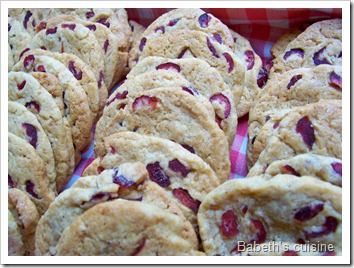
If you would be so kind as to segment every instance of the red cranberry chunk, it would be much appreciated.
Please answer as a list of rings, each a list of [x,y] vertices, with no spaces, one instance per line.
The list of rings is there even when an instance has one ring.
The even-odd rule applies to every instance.
[[[229,53],[226,52],[222,54],[226,60],[229,66],[228,71],[228,73],[231,73],[233,71],[234,67],[234,62],[232,58]]]
[[[62,29],[63,28],[66,28],[72,30],[74,30],[76,28],[76,24],[61,24]]]
[[[110,147],[110,152],[111,154],[115,154],[116,150],[115,147],[111,146]]]
[[[168,187],[171,184],[169,176],[168,176],[160,165],[159,162],[154,162],[156,163],[148,164],[146,167],[147,170],[149,174],[149,176],[151,180],[159,185],[164,188]]]
[[[146,238],[143,238],[143,239],[137,248],[136,248],[132,254],[132,256],[137,256],[141,251],[144,247],[146,242]]]
[[[186,144],[181,144],[181,146],[190,152],[194,154],[195,154],[195,152],[194,148]]]
[[[223,214],[221,218],[221,223],[219,227],[220,230],[223,236],[227,238],[232,238],[236,236],[239,233],[237,220],[235,215],[233,211],[231,210],[229,210],[224,213]]]
[[[106,201],[111,200],[118,198],[118,194],[117,193],[101,192],[103,193],[98,193],[92,196],[90,200],[88,201],[84,201],[80,206],[81,208],[85,208],[87,209],[97,204],[102,203]]]
[[[279,122],[277,122],[273,125],[273,129],[275,129],[279,126]]]
[[[338,56],[338,58],[342,58],[342,51],[341,51]]]
[[[12,179],[10,175],[8,175],[8,186],[11,188],[15,188],[16,186]]]
[[[171,19],[167,25],[168,26],[172,27],[172,26],[176,25],[179,20],[180,19],[173,19],[172,21]]]
[[[264,67],[268,72],[269,74],[269,72],[273,66],[274,64],[272,60],[270,60],[266,62]]]
[[[299,75],[293,76],[287,86],[288,91],[292,85],[293,86],[297,81],[299,81],[301,78],[302,80],[302,76],[301,74]]]
[[[222,44],[222,39],[220,34],[216,33],[214,34],[213,35],[212,39],[220,44]]]
[[[303,49],[299,48],[294,48],[296,49],[291,49],[291,50],[286,52],[283,57],[284,60],[287,60],[290,56],[295,55],[301,58],[305,57],[304,56],[304,52]]]
[[[201,203],[199,200],[193,199],[190,195],[188,191],[182,188],[174,188],[172,192],[173,196],[178,199],[181,203],[190,209],[195,213],[197,213],[200,205]]]
[[[207,38],[207,45],[209,49],[216,58],[219,58],[220,57],[217,52],[215,48],[208,37]]]
[[[255,229],[256,238],[250,241],[252,244],[254,243],[258,244],[262,243],[266,240],[267,234],[267,233],[262,222],[260,220],[254,219],[252,221],[251,219],[252,229]]]
[[[178,54],[177,59],[179,59],[183,58],[183,57],[186,52],[187,51],[190,49],[186,48],[184,49],[183,49],[179,55]]]
[[[99,72],[98,87],[101,88],[102,84],[104,78],[103,71],[101,71]]]
[[[259,71],[257,79],[257,84],[259,88],[263,88],[265,85],[268,79],[268,71],[264,68],[263,68]]]
[[[295,212],[294,217],[297,220],[303,222],[303,221],[307,221],[313,218],[320,213],[323,209],[323,203],[319,203],[319,204],[308,206],[302,208]]]
[[[313,143],[314,145],[315,139],[314,128],[311,122],[307,116],[306,116],[301,119],[298,122],[296,126],[296,133],[302,134],[301,135],[304,142],[308,147],[310,149],[312,149]]]
[[[248,206],[246,205],[245,204],[242,208],[242,210],[241,210],[243,214],[246,214],[248,210]]]
[[[165,27],[164,26],[160,26],[158,27],[153,31],[158,32],[159,31],[163,33],[164,35],[165,31]]]
[[[251,144],[253,145],[257,136],[256,134],[251,140]]]
[[[32,65],[35,59],[34,55],[28,55],[24,60],[24,67],[27,68],[31,65]]]
[[[340,89],[342,89],[342,77],[337,74],[333,71],[330,75],[330,85]]]
[[[169,161],[169,165],[168,165],[171,170],[175,172],[180,173],[182,177],[186,177],[188,175],[189,171],[189,169],[185,166],[177,159],[172,159],[174,160]]]
[[[37,193],[36,194],[34,187],[35,189],[35,185],[32,181],[28,180],[28,182],[27,180],[25,184],[26,186],[26,191],[32,196],[37,199],[41,199],[40,198]]]
[[[144,95],[135,99],[132,105],[134,111],[135,110],[143,107],[147,107],[152,110],[156,108],[158,101],[155,97],[151,97]]]
[[[12,27],[9,23],[8,26],[8,33],[11,29]]]
[[[246,68],[247,70],[251,70],[254,66],[255,58],[253,51],[249,50],[247,50],[244,54],[246,58]]]
[[[82,78],[82,72],[81,70],[77,70],[75,66],[74,67],[74,63],[73,61],[69,61],[68,68],[70,71],[74,76],[77,80],[81,80]]]
[[[55,34],[57,31],[57,27],[53,27],[55,28],[50,28],[46,30],[46,35],[53,34]]]
[[[285,252],[281,255],[284,256],[299,256],[297,252],[292,250],[287,250],[289,251],[283,251]]]
[[[327,216],[329,217],[326,217],[325,223],[322,224],[322,230],[315,232],[311,232],[305,231],[304,230],[306,239],[308,239],[320,237],[324,236],[336,231],[338,224],[338,223],[337,219],[331,216]]]
[[[110,27],[110,24],[107,20],[107,18],[100,18],[97,22],[101,24],[102,24],[108,28]]]
[[[24,123],[23,122],[22,127],[25,128],[27,137],[28,137],[29,142],[36,150],[37,145],[38,137],[36,128],[32,125],[28,123]]]
[[[104,44],[104,49],[105,55],[107,52],[109,44],[109,40],[107,39]]]
[[[117,184],[122,188],[128,188],[134,185],[134,182],[128,179],[121,175],[118,175],[118,169],[116,168],[114,168],[115,174],[114,172],[113,179],[113,183]]]
[[[327,64],[331,64],[325,57],[325,55],[326,47],[323,47],[323,48],[319,50],[319,51],[314,54],[313,59],[315,65],[318,66],[316,65]]]
[[[97,169],[98,174],[102,173],[105,169],[101,166],[98,166]]]
[[[39,72],[44,72],[45,74],[46,71],[44,66],[42,65],[40,65],[38,66],[36,71]]]
[[[139,50],[142,51],[143,51],[143,49],[146,43],[147,39],[144,37],[143,37],[140,42],[139,46]]]
[[[190,87],[182,87],[182,90],[187,92],[194,96],[198,96],[199,94],[197,90],[192,86],[188,86]]]
[[[38,103],[35,101],[29,101],[31,102],[27,102],[25,105],[26,108],[30,110],[31,110],[32,113],[38,114],[40,111],[40,107],[39,103]]]
[[[27,48],[25,49],[21,52],[19,56],[19,61],[25,53],[31,49]]]
[[[17,83],[18,90],[22,90],[25,86],[26,85],[26,81],[25,79],[22,83],[18,84]]]
[[[332,167],[335,172],[341,176],[342,176],[342,163],[339,163],[335,162],[331,164]]]
[[[27,12],[24,19],[23,24],[24,28],[27,29],[27,25],[29,20],[32,15],[33,14],[29,11],[27,11]]]
[[[118,92],[113,99],[108,102],[107,105],[107,106],[109,105],[116,100],[121,100],[125,99],[128,94],[128,91],[126,90],[122,92]]]
[[[96,32],[96,25],[91,24],[93,25],[88,25],[86,26],[89,30],[94,32],[95,30]]]
[[[210,101],[212,104],[216,102],[220,104],[223,109],[223,118],[228,118],[229,114],[230,116],[231,108],[231,104],[228,98],[221,93],[213,95],[210,99]]]
[[[36,28],[37,33],[38,32],[42,30],[46,29],[47,25],[48,24],[44,21],[41,21],[37,27]]]
[[[177,64],[171,62],[168,62],[161,64],[156,67],[156,70],[161,70],[159,69],[168,70],[174,70],[178,72],[178,74],[181,70],[180,66]]]
[[[207,28],[211,19],[211,17],[206,13],[205,13],[201,15],[198,20],[199,23],[202,28]]]
[[[294,168],[289,165],[286,165],[282,167],[282,172],[286,174],[289,174],[300,177],[301,175],[301,174],[297,172]]]
[[[86,13],[86,18],[89,19],[95,16],[95,13],[92,11],[90,11]]]

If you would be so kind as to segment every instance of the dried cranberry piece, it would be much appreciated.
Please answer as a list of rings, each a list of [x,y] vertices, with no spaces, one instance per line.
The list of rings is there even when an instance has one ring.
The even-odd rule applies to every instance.
[[[102,84],[104,78],[103,71],[100,71],[99,74],[98,87],[101,88]]]
[[[198,20],[199,23],[202,28],[207,28],[209,23],[211,19],[211,17],[206,13],[205,13],[201,15]]]
[[[335,162],[331,164],[332,167],[335,172],[341,176],[342,176],[342,163],[339,163]]]
[[[282,172],[286,174],[289,174],[300,177],[301,175],[301,174],[297,172],[294,168],[289,165],[286,165],[282,167]]]
[[[36,28],[37,33],[38,32],[44,29],[46,29],[47,25],[48,24],[44,21],[41,21],[37,27]]]
[[[305,231],[304,230],[306,239],[316,238],[319,237],[330,234],[331,233],[336,231],[338,224],[338,223],[337,219],[331,216],[327,216],[329,217],[326,217],[325,223],[322,224],[322,230],[317,232],[311,232]]]
[[[29,20],[32,15],[33,14],[29,11],[27,11],[27,12],[24,19],[23,24],[24,28],[27,29],[27,25]]]
[[[107,18],[100,18],[97,22],[102,24],[108,28],[110,27],[110,24],[107,20]]]
[[[219,43],[220,44],[222,44],[222,39],[220,34],[216,33],[214,35],[213,33],[212,39]]]
[[[147,39],[144,37],[143,37],[140,42],[139,46],[139,50],[142,51],[143,51],[143,49],[146,43]]]
[[[332,64],[325,58],[324,53],[326,49],[326,47],[321,48],[318,52],[314,53],[313,60],[315,65],[318,66],[316,65],[327,64]]]
[[[315,141],[314,128],[311,122],[307,116],[306,116],[299,120],[296,126],[296,133],[300,133],[304,142],[308,147],[310,150]]]
[[[253,145],[257,136],[256,134],[251,140],[251,144]]]
[[[300,73],[299,75],[293,76],[287,86],[288,91],[292,85],[293,86],[297,81],[299,81],[301,78],[302,80],[302,76]]]
[[[53,34],[55,34],[57,31],[57,27],[53,27],[55,28],[50,28],[46,30],[46,35]]]
[[[165,27],[164,26],[161,26],[157,27],[154,31],[156,32],[161,31],[164,35],[165,31]]]
[[[116,100],[125,99],[127,97],[128,93],[128,91],[126,90],[122,92],[118,92],[113,99],[112,99],[107,103],[107,107],[108,106],[113,102]]]
[[[89,19],[95,16],[95,13],[92,11],[88,11],[90,12],[87,12],[85,16],[86,16],[87,19]]]
[[[283,251],[285,252],[281,255],[284,256],[299,256],[297,252],[292,250],[287,250],[289,251]]]
[[[35,59],[34,55],[28,55],[24,60],[24,67],[27,68],[33,63]]]
[[[267,236],[267,233],[262,222],[261,221],[256,219],[252,219],[251,222],[251,223],[253,227],[252,229],[256,229],[256,239],[254,239],[250,241],[253,245],[253,243],[259,244],[264,242]]]
[[[164,188],[168,187],[171,184],[169,176],[168,176],[160,165],[159,162],[154,162],[156,163],[148,164],[146,167],[147,170],[149,174],[149,176],[151,180],[159,185]]]
[[[81,70],[77,70],[75,66],[74,67],[74,63],[73,61],[69,61],[68,68],[70,71],[74,76],[77,80],[81,80],[82,78],[82,72]]]
[[[227,238],[231,238],[236,236],[239,232],[237,220],[233,210],[229,210],[225,212],[224,212],[221,218],[221,223],[219,226],[219,228],[223,236]]]
[[[194,154],[195,154],[195,152],[194,148],[186,144],[181,144],[181,146],[190,152]]]
[[[177,159],[172,159],[174,160],[169,161],[169,163],[168,167],[175,172],[180,173],[182,177],[186,177],[188,174],[190,170],[185,166]]]
[[[234,62],[232,58],[229,53],[226,52],[222,54],[225,58],[229,65],[228,72],[229,73],[231,73],[233,71],[234,67]]]
[[[173,196],[178,199],[181,203],[190,209],[195,213],[197,213],[200,205],[201,203],[199,200],[195,199],[192,198],[187,190],[182,188],[174,188],[172,192]]]
[[[273,129],[275,129],[279,126],[279,122],[277,122],[273,125]]]
[[[19,56],[19,61],[25,53],[31,49],[27,48],[25,49],[21,52]]]
[[[41,199],[40,198],[37,193],[36,194],[34,187],[35,189],[35,185],[32,181],[28,180],[28,182],[27,180],[25,184],[26,186],[26,191],[32,196],[37,199]]]
[[[309,220],[313,218],[319,213],[323,210],[324,203],[319,203],[319,204],[308,206],[302,208],[295,212],[294,217],[297,220],[302,222],[305,221]]]
[[[144,247],[146,242],[146,238],[143,238],[143,239],[137,248],[136,248],[132,254],[132,256],[137,256],[141,251]]]
[[[342,89],[342,77],[337,74],[333,71],[330,75],[330,85],[340,89]]]
[[[173,19],[172,21],[171,19],[167,25],[168,26],[172,27],[172,26],[176,25],[179,20],[180,19]]]
[[[62,29],[63,28],[66,28],[72,30],[74,30],[76,28],[76,24],[61,24]]]
[[[254,66],[255,58],[253,51],[249,50],[247,50],[244,54],[246,58],[246,68],[247,70],[251,70]]]
[[[105,169],[101,166],[98,166],[97,169],[98,174],[102,173]]]
[[[187,92],[194,96],[198,96],[199,94],[197,90],[192,86],[188,86],[190,87],[182,87],[182,90]]]
[[[209,49],[213,54],[216,58],[219,58],[220,57],[217,52],[215,48],[212,44],[209,38],[207,36],[207,45]]]
[[[265,119],[265,122],[269,121],[270,117],[268,114]]]
[[[243,214],[246,214],[248,210],[248,206],[246,205],[245,204],[242,208],[242,210],[241,210]]]
[[[46,71],[44,66],[43,65],[39,65],[36,70],[38,72],[44,72],[45,74]]]
[[[142,107],[148,107],[151,109],[155,109],[157,105],[158,101],[155,97],[151,97],[146,95],[144,95],[135,99],[132,105],[133,109],[134,110],[138,109]]]
[[[303,49],[299,48],[294,48],[296,49],[291,49],[291,50],[286,52],[283,57],[284,60],[287,60],[291,55],[295,55],[302,58],[304,57],[304,53]]]
[[[342,51],[341,51],[338,56],[338,58],[342,58]]]
[[[171,62],[168,62],[161,64],[157,66],[156,65],[156,70],[164,69],[165,70],[174,70],[178,72],[178,74],[181,70],[180,66],[177,64]]]
[[[26,85],[26,81],[25,79],[22,83],[18,84],[17,83],[18,90],[22,90],[25,86]]]
[[[9,23],[8,26],[8,33],[11,29],[12,27]]]
[[[86,26],[89,30],[94,32],[95,30],[96,32],[96,25],[91,24],[93,25],[88,25]]]
[[[257,80],[257,84],[259,88],[263,88],[265,85],[268,79],[268,71],[264,68],[260,69],[260,70],[258,74]]]
[[[107,39],[104,44],[104,49],[105,55],[107,52],[109,44],[109,40]]]
[[[40,49],[44,50],[48,50],[47,49],[45,46],[41,46]]]
[[[231,104],[228,98],[221,93],[220,93],[213,95],[210,99],[210,101],[212,104],[216,102],[220,104],[221,107],[223,107],[223,119],[228,118],[229,114],[230,116],[231,108]]]
[[[132,181],[126,178],[122,175],[118,175],[118,171],[119,170],[115,169],[115,174],[113,176],[113,183],[117,184],[122,188],[128,188],[134,185],[135,184],[134,181]]]
[[[8,175],[8,186],[12,188],[15,188],[16,186],[12,179],[10,175]]]
[[[32,125],[28,123],[23,123],[22,126],[26,131],[26,134],[29,139],[29,143],[36,149],[37,145],[38,137],[36,128]]]
[[[102,203],[106,201],[116,199],[118,198],[118,194],[117,193],[103,192],[102,193],[98,193],[92,196],[90,200],[89,201],[85,201],[80,204],[80,207],[83,208],[87,209],[97,204]]]
[[[27,102],[25,105],[25,107],[33,112],[33,113],[38,114],[40,111],[40,107],[39,103],[38,103],[35,101],[29,101],[31,102]]]

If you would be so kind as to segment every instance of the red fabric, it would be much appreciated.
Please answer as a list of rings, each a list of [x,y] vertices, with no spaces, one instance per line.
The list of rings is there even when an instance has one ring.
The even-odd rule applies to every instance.
[[[342,13],[340,8],[334,9],[329,8],[325,9],[294,8],[288,9],[281,9],[249,8],[243,9],[232,8],[228,9],[222,8],[202,8],[207,12],[209,12],[219,19],[229,27],[248,39],[256,53],[262,58],[264,63],[271,58],[270,49],[272,45],[285,31],[302,23],[318,21],[323,19],[338,18],[342,18]],[[231,169],[230,178],[238,178],[247,176],[246,159],[247,135],[247,127],[248,117],[246,116],[239,120],[237,131],[233,145],[230,153]],[[128,18],[137,22],[146,27],[159,16],[167,12],[172,9],[162,8],[155,9],[147,8],[142,8],[138,9],[132,8],[127,8]],[[72,179],[68,187],[81,175],[83,171],[94,159],[93,148],[93,143],[88,151],[84,154],[82,160],[76,169]]]

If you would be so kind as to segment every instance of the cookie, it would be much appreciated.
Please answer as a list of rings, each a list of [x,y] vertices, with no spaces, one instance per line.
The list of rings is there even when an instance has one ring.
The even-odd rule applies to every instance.
[[[25,192],[30,197],[31,201],[35,204],[40,215],[43,215],[46,210],[55,197],[55,193],[50,190],[48,178],[46,176],[46,172],[44,163],[34,148],[25,140],[9,132],[8,133],[8,184],[10,187],[17,188]]]
[[[308,176],[299,178],[292,175],[278,175],[269,180],[265,180],[261,177],[254,177],[246,179],[239,179],[229,180],[208,194],[202,203],[198,215],[198,221],[203,247],[207,255],[239,255],[244,246],[255,246],[262,243],[281,242],[286,242],[302,244],[306,243],[332,245],[336,250],[341,251],[342,241],[342,193],[341,188]]]
[[[252,47],[250,43],[247,39],[236,32],[230,29],[231,34],[234,40],[235,44],[234,52],[244,61],[245,69],[245,87],[239,104],[237,107],[237,114],[239,118],[247,114],[252,106],[255,99],[258,94],[260,89],[258,85],[258,77],[260,72],[262,68],[262,60],[255,52]]]
[[[154,70],[161,72],[165,70],[170,70],[182,75],[193,84],[197,93],[206,97],[211,103],[215,112],[216,121],[227,137],[230,149],[234,139],[238,121],[237,116],[236,108],[234,104],[234,97],[230,89],[216,69],[212,67],[204,61],[196,58],[170,59],[152,56],[143,59],[135,66],[127,76],[128,80],[133,79],[137,76],[149,71]]]
[[[260,132],[264,132],[258,142],[260,154],[256,162],[247,175],[249,177],[256,175],[262,174],[267,167],[273,162],[277,160],[287,159],[299,154],[310,153],[342,159],[342,100],[320,100],[319,102],[310,104],[289,110],[289,112],[279,118],[274,118],[267,122]]]
[[[17,234],[9,236],[9,241],[21,241],[20,243],[16,242],[12,242],[22,249],[18,249],[14,253],[12,248],[10,253],[9,251],[9,255],[34,255],[34,236],[35,232],[39,219],[39,215],[36,207],[30,199],[24,192],[16,188],[12,188],[8,190],[8,209],[11,214],[11,219],[9,219],[9,223],[14,220],[18,229],[20,236],[20,240]]]
[[[149,56],[159,56],[174,59],[195,57],[204,60],[211,66],[217,69],[223,78],[225,82],[231,89],[234,95],[234,99],[236,108],[243,93],[244,87],[244,74],[245,70],[244,66],[244,62],[239,59],[232,50],[225,45],[223,45],[214,40],[205,33],[199,31],[187,30],[180,30],[167,33],[161,37],[155,38],[151,41],[148,39],[143,47],[139,61]]]
[[[52,148],[47,135],[35,115],[28,110],[25,106],[21,104],[16,102],[8,101],[8,131],[25,140],[35,149],[39,156],[44,162],[44,164],[46,171],[46,175],[49,180],[49,184],[52,191],[56,192],[56,176],[54,159],[53,152]]]
[[[314,23],[308,27],[292,41],[288,44],[284,50],[285,51],[273,60],[274,64],[271,71],[271,75],[282,73],[288,70],[303,67],[309,67],[311,68],[323,64],[335,65],[342,66],[342,19],[331,19],[329,20],[325,20]]]
[[[206,33],[211,39],[232,49],[234,46],[233,39],[227,26],[211,14],[204,11],[198,8],[186,8],[182,9],[174,9],[160,16],[153,22],[149,25],[142,35],[139,43],[135,45],[130,53],[131,54],[130,63],[131,69],[140,58],[144,45],[148,42],[155,42],[156,38],[169,34],[175,31],[184,30],[191,30],[200,31]]]
[[[20,21],[15,18],[8,17],[8,44],[10,45],[12,56],[13,54],[14,63],[18,61],[23,50],[26,48],[27,44],[31,42],[32,36],[31,34],[26,31],[23,27],[23,25]]]
[[[149,173],[149,179],[164,188],[179,206],[188,220],[194,225],[196,225],[196,215],[200,202],[205,198],[206,194],[219,185],[219,180],[214,172],[209,165],[204,162],[201,158],[189,151],[194,149],[182,144],[182,146],[169,140],[156,137],[143,135],[131,132],[120,132],[104,138],[104,156],[95,159],[83,172],[84,176],[99,174],[102,170],[114,168],[117,165],[127,162],[142,162],[146,167]]]
[[[181,235],[184,228],[184,222],[177,216],[163,210],[155,206],[135,201],[120,200],[117,200],[96,205],[75,219],[69,227],[64,230],[56,248],[57,251],[56,256],[67,255],[77,255],[96,256],[111,255],[115,256],[148,255],[160,256],[181,255],[190,255],[193,248],[190,242],[184,239]],[[92,234],[89,244],[87,237],[88,233]],[[79,226],[86,226],[84,230]]]
[[[273,177],[278,174],[290,174],[301,177],[302,176],[309,176],[317,178],[321,180],[329,182],[340,187],[342,186],[342,162],[340,159],[336,158],[318,155],[308,153],[304,154],[298,155],[289,159],[283,160],[279,160],[272,163],[267,167],[264,173],[266,178],[269,176]]]
[[[342,99],[342,70],[340,66],[320,65],[314,68],[301,68],[288,71],[276,77],[278,79],[270,80],[262,91],[262,94],[258,97],[249,113],[248,136],[249,141],[247,148],[247,158],[248,166],[251,167],[256,160],[259,152],[255,147],[257,147],[257,135],[264,124],[274,116],[278,114],[280,110],[294,108],[318,101],[321,99]]]
[[[43,14],[42,15],[41,9],[35,8],[9,8],[8,11],[8,17],[14,18],[20,22],[24,30],[26,30],[31,36],[35,35],[35,28],[42,18]]]
[[[230,173],[230,163],[229,158],[228,143],[225,135],[215,122],[193,96],[185,91],[170,87],[168,88],[157,88],[140,93],[131,98],[124,108],[119,110],[111,123],[107,125],[101,118],[96,126],[95,139],[95,156],[102,156],[104,153],[103,146],[103,138],[117,132],[126,131],[133,131],[140,134],[151,135],[172,140],[180,144],[186,145],[193,148],[195,154],[199,156],[210,165],[217,175],[220,181],[226,181]]]
[[[41,56],[46,56],[51,57],[59,61],[64,65],[68,67],[66,68],[72,73],[74,77],[79,83],[82,87],[86,93],[89,104],[89,106],[94,118],[97,120],[97,118],[102,111],[107,99],[108,93],[104,83],[99,87],[96,79],[92,69],[83,61],[79,58],[73,54],[52,52],[46,50],[40,49],[30,49],[23,54],[23,58],[28,55]]]
[[[103,51],[104,69],[104,81],[107,88],[109,91],[123,76],[123,75],[128,56],[121,47],[120,41],[108,28],[103,25],[99,23],[95,23],[83,20],[76,17],[72,15],[62,15],[46,20],[46,28],[52,28],[62,24],[75,25],[75,23],[81,24],[90,29],[95,36],[100,46]]]
[[[50,73],[57,76],[62,87],[65,88],[64,101],[67,108],[65,111],[65,116],[70,124],[76,155],[76,164],[80,160],[81,154],[87,147],[91,139],[91,129],[94,119],[89,107],[86,93],[67,67],[59,61],[51,57],[45,56],[37,56],[30,54],[18,62],[13,69],[15,71],[22,71],[27,72],[38,71]]]
[[[60,194],[51,205],[46,213],[41,219],[38,225],[36,235],[36,254],[41,255],[56,255],[56,246],[64,230],[78,217],[86,211],[100,203],[104,203],[117,198],[132,199],[137,199],[142,202],[155,204],[169,211],[168,206],[175,207],[167,197],[158,195],[152,190],[150,186],[146,187],[145,180],[147,176],[147,172],[144,166],[140,163],[126,163],[115,167],[114,169],[103,171],[100,175],[96,176],[81,177],[74,183],[72,187]],[[187,221],[183,236],[197,245],[197,239],[192,227],[189,222],[189,232]],[[184,216],[173,207],[172,211],[177,213],[180,217]],[[157,193],[161,194],[161,190]]]

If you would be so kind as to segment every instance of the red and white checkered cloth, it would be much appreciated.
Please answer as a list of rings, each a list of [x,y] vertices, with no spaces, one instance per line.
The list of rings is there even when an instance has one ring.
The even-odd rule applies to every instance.
[[[274,43],[285,31],[298,25],[304,22],[312,22],[326,19],[343,17],[341,8],[325,8],[321,9],[301,8],[286,8],[282,9],[270,8],[209,8],[202,8],[207,12],[209,12],[221,20],[224,24],[249,40],[254,50],[262,59],[264,63],[271,59],[270,48]],[[233,145],[230,153],[231,169],[230,179],[235,178],[241,178],[247,176],[246,158],[248,115],[239,119],[238,126]],[[133,20],[141,24],[146,27],[158,17],[172,9],[168,8],[142,8],[138,9],[132,8],[127,8],[128,16],[129,20]],[[76,169],[72,178],[67,187],[79,178],[86,167],[94,160],[93,142],[87,152],[83,154],[82,159]]]

